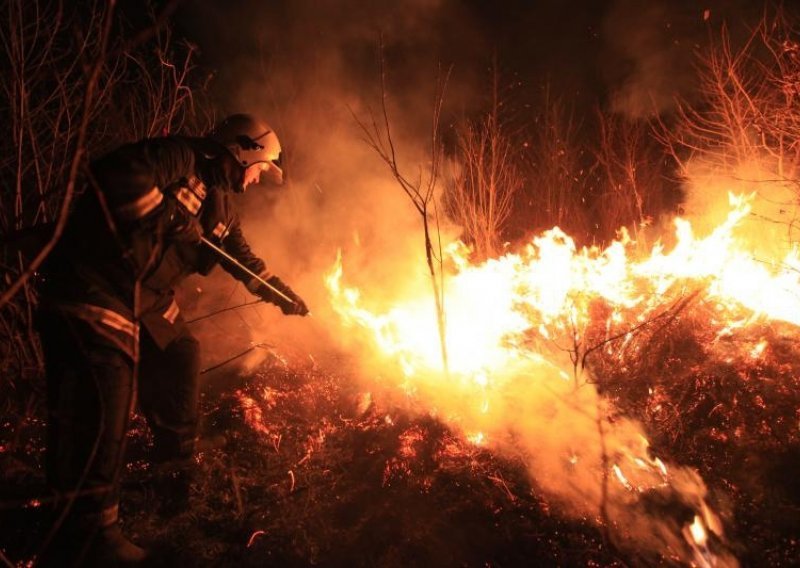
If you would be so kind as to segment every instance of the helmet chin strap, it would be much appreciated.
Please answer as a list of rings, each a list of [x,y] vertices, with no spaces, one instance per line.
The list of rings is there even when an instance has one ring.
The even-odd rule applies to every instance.
[[[229,183],[230,187],[234,193],[243,193],[247,190],[244,184],[247,168],[240,163],[238,159],[234,159],[229,162]]]
[[[240,167],[241,172],[236,181],[232,180],[231,186],[234,193],[243,193],[247,190],[244,184],[244,178],[246,173],[246,169]]]

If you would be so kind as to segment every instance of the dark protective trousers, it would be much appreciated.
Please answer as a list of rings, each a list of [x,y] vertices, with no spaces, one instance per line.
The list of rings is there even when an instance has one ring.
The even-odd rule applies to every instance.
[[[97,525],[103,525],[105,518],[115,518],[119,495],[119,477],[131,409],[134,403],[135,384],[133,362],[129,355],[102,340],[90,326],[80,318],[49,312],[39,316],[39,330],[45,358],[47,377],[47,406],[48,410],[46,471],[49,485],[65,497],[73,500],[72,512],[79,517],[97,516]]]
[[[40,316],[39,327],[46,362],[48,418],[46,468],[49,485],[65,497],[75,496],[71,511],[76,518],[94,518],[99,526],[116,517],[119,498],[119,479],[124,460],[126,434],[137,391],[133,361],[128,355],[104,342],[86,323],[77,318],[50,312]],[[153,462],[184,461],[193,454],[198,419],[199,365],[199,346],[197,340],[187,331],[161,351],[144,330],[141,339],[138,390],[140,406],[154,435]]]
[[[192,457],[197,434],[200,360],[198,341],[186,330],[177,337],[162,350],[156,344],[144,328],[141,335],[141,358],[139,372],[139,405],[154,435],[153,461],[158,463]]]

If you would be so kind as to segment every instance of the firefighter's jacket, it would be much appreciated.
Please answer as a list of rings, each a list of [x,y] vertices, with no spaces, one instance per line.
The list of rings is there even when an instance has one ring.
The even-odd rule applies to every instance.
[[[88,323],[95,332],[94,341],[119,349],[133,357],[138,351],[138,316],[141,311],[140,283],[158,265],[169,246],[194,238],[190,219],[174,200],[168,198],[167,190],[181,180],[197,175],[196,153],[185,140],[175,137],[145,140],[124,146],[91,163],[89,176],[76,200],[62,237],[42,268],[42,308],[59,311]]]
[[[168,246],[159,264],[143,282],[142,291],[144,309],[142,317],[142,323],[160,348],[164,349],[170,342],[182,333],[186,324],[181,315],[174,291],[175,287],[191,273],[206,275],[218,264],[253,291],[257,288],[258,280],[229,261],[219,257],[217,253],[205,245],[174,242]],[[234,212],[231,189],[220,186],[208,186],[193,179],[173,191],[178,203],[190,213],[197,216],[207,239],[223,249],[251,272],[265,279],[269,277],[264,261],[252,252],[243,234],[238,217]]]

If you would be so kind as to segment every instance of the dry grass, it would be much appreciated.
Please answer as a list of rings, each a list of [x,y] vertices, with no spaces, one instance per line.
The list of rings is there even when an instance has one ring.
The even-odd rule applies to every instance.
[[[502,458],[461,439],[436,419],[377,399],[368,404],[344,370],[346,361],[327,362],[325,368],[275,357],[253,375],[219,374],[206,388],[203,402],[205,431],[227,433],[228,447],[200,455],[189,511],[169,519],[159,516],[159,496],[153,493],[147,458],[149,439],[140,417],[134,426],[123,507],[127,530],[157,551],[164,564],[223,565],[467,565],[528,566],[531,557],[551,565],[620,565],[667,560],[639,556],[636,550],[609,552],[596,526],[568,520],[533,485],[521,460]],[[697,303],[657,331],[642,332],[628,345],[622,362],[617,345],[593,355],[589,365],[607,396],[614,400],[620,413],[643,420],[658,456],[697,467],[709,486],[711,503],[724,517],[735,554],[746,564],[788,565],[798,552],[795,538],[800,500],[793,477],[800,454],[800,439],[796,431],[800,353],[781,328],[766,326],[725,338],[712,349],[711,331],[702,325],[707,307]],[[3,498],[17,500],[41,490],[41,422],[33,420],[15,434],[24,444],[3,441]],[[45,524],[42,507],[0,510],[6,527],[0,547],[14,561],[29,557]],[[769,343],[762,359],[750,358],[751,348],[765,338]]]

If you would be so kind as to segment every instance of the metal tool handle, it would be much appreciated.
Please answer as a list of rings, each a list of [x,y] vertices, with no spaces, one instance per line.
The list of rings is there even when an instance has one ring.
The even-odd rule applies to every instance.
[[[210,241],[205,237],[201,237],[201,242],[210,248],[218,254],[235,265],[235,266],[243,271],[248,275],[252,277],[271,291],[292,304],[297,305],[295,301],[269,283],[264,279],[243,265],[236,259],[228,253]]]

